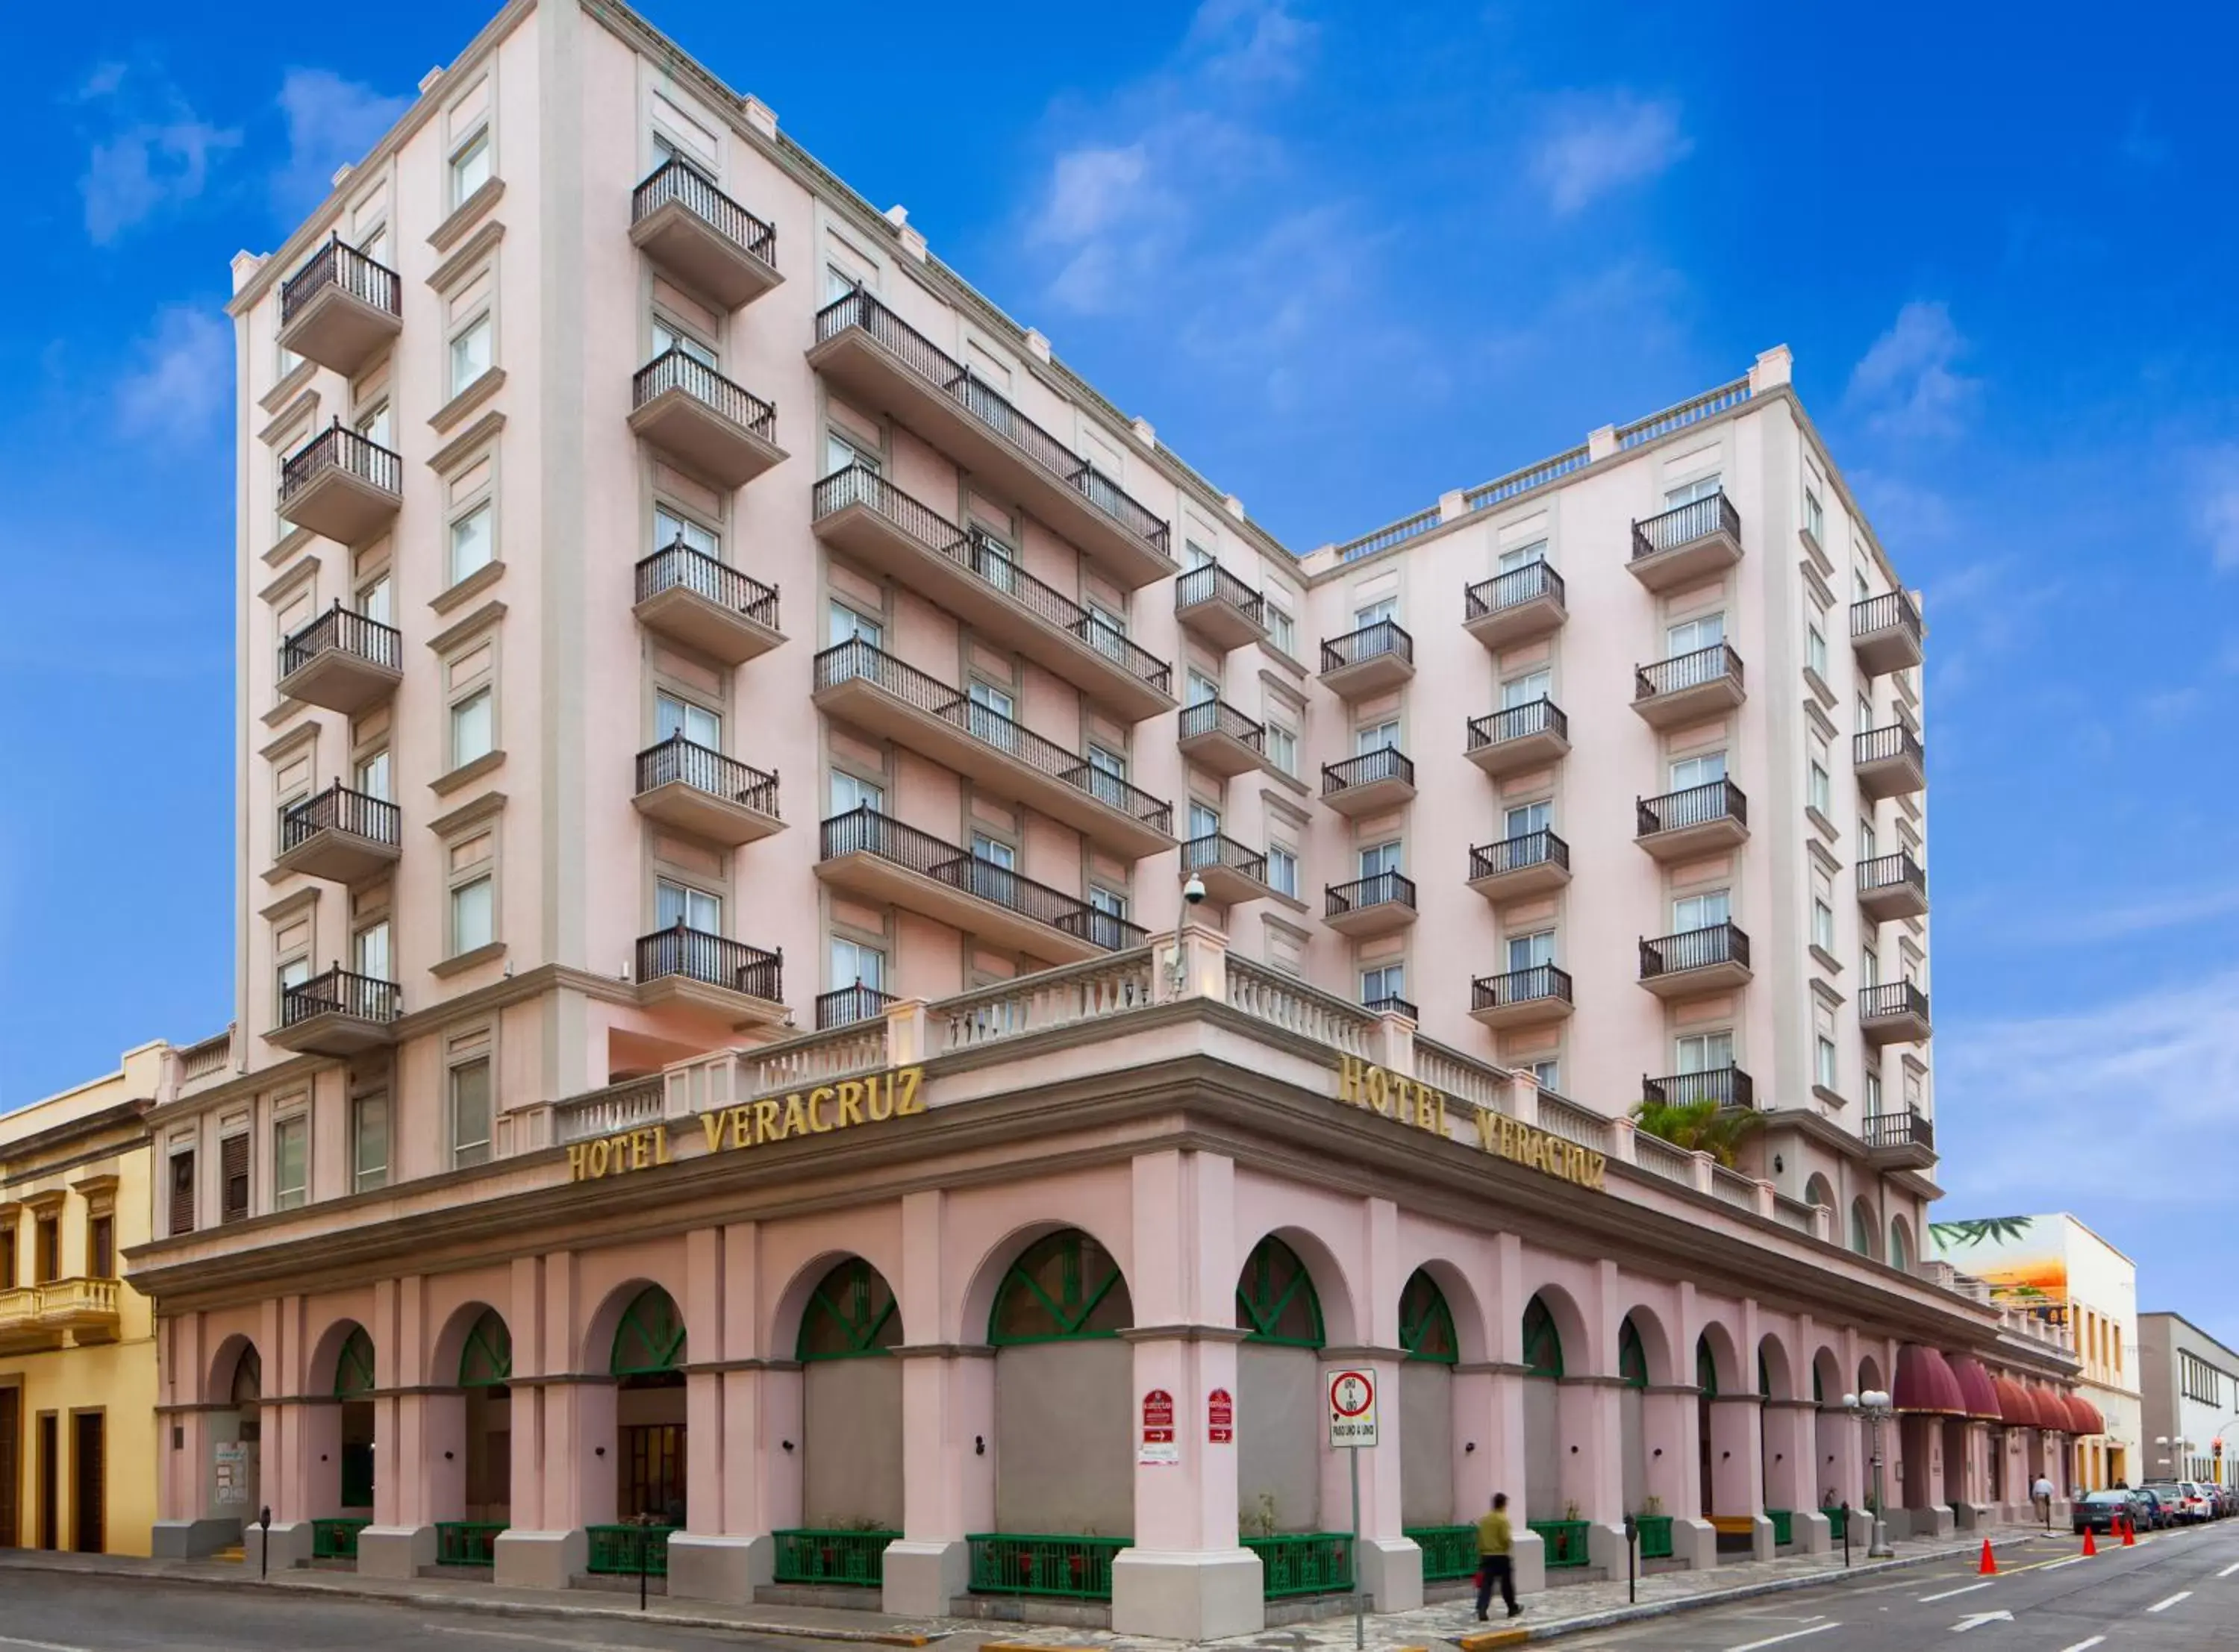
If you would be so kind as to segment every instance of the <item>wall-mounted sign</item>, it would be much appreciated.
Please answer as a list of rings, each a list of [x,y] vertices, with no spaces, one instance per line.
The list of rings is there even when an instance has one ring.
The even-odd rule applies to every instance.
[[[1606,1156],[1480,1105],[1475,1109],[1476,1125],[1482,1151],[1591,1191],[1605,1191]],[[1433,1087],[1348,1055],[1339,1057],[1339,1100],[1445,1138],[1447,1135],[1447,1096]]]
[[[1234,1400],[1229,1390],[1215,1387],[1209,1392],[1207,1404],[1207,1436],[1209,1444],[1229,1444],[1234,1442]]]
[[[698,1116],[707,1152],[741,1151],[801,1136],[816,1136],[925,1111],[922,1065],[912,1065],[787,1094],[766,1097]],[[672,1162],[669,1125],[664,1122],[568,1146],[570,1181],[581,1182],[652,1168]]]
[[[1166,1466],[1178,1464],[1180,1459],[1176,1432],[1174,1403],[1171,1392],[1159,1388],[1146,1391],[1141,1403],[1141,1423],[1138,1464]]]
[[[1444,1136],[1445,1132],[1445,1097],[1437,1089],[1349,1055],[1339,1057],[1339,1100]]]

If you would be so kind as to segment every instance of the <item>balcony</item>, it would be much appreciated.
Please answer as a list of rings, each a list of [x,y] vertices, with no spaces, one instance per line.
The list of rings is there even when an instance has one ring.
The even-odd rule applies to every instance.
[[[1198,875],[1212,901],[1231,906],[1274,894],[1267,877],[1266,857],[1222,834],[1207,834],[1186,840],[1181,846],[1180,864],[1182,876]]]
[[[1132,722],[1173,707],[1170,666],[1133,644],[1121,631],[1023,569],[1005,548],[977,532],[966,532],[868,469],[852,464],[814,485],[814,527],[818,537],[860,564],[898,581],[963,619],[990,640],[1027,656]]]
[[[1742,986],[1752,979],[1749,937],[1729,922],[1639,942],[1639,984],[1660,998],[1673,998],[1708,994]]]
[[[1850,610],[1850,628],[1854,654],[1861,671],[1870,677],[1918,666],[1923,659],[1923,622],[1917,609],[1906,592],[1897,590],[1854,602]]]
[[[1364,1000],[1362,1007],[1372,1014],[1396,1013],[1418,1024],[1421,1018],[1419,1010],[1414,1003],[1397,995],[1388,995]]]
[[[1216,564],[1208,564],[1184,571],[1175,581],[1174,610],[1180,627],[1212,647],[1225,651],[1266,639],[1264,598]]]
[[[1395,748],[1384,747],[1339,763],[1323,766],[1322,800],[1331,808],[1352,819],[1402,805],[1417,794],[1412,762]]]
[[[1179,749],[1188,762],[1209,773],[1229,778],[1254,769],[1275,772],[1266,753],[1266,727],[1222,700],[1199,701],[1183,708],[1179,714]]]
[[[782,989],[782,954],[688,927],[681,919],[674,926],[639,939],[635,944],[634,974],[641,1005],[679,1004],[726,1014],[736,1027],[774,1025],[787,1019]]]
[[[1869,1043],[1877,1046],[1895,1043],[1923,1043],[1931,1036],[1929,995],[1911,981],[1900,982],[1864,987],[1857,999],[1861,1032]]]
[[[281,288],[279,344],[285,349],[349,378],[401,331],[401,287],[396,274],[334,236]]]
[[[1415,673],[1412,635],[1393,621],[1384,619],[1322,643],[1320,676],[1325,686],[1342,698],[1355,700],[1381,693],[1411,680]]]
[[[1928,904],[1924,871],[1910,853],[1900,852],[1859,863],[1857,868],[1858,900],[1864,915],[1876,923],[1915,918],[1926,914]]]
[[[814,700],[821,709],[871,734],[892,740],[972,779],[992,794],[1026,805],[1080,832],[1097,846],[1131,860],[1173,846],[1169,805],[863,640],[855,638],[815,656]]]
[[[774,648],[785,640],[779,627],[777,590],[680,541],[646,557],[635,566],[634,614],[647,629],[727,666],[739,666]]]
[[[1729,644],[1720,643],[1636,668],[1634,708],[1652,727],[1670,729],[1721,717],[1741,705],[1745,698],[1742,660]]]
[[[1567,972],[1551,964],[1477,979],[1472,984],[1472,1018],[1494,1030],[1551,1024],[1568,1018],[1574,1010],[1572,980]]]
[[[774,408],[721,375],[705,362],[679,348],[668,350],[641,368],[634,377],[632,410],[627,421],[636,435],[719,488],[736,488],[773,468],[787,456],[776,444]]]
[[[1350,938],[1361,939],[1389,933],[1413,924],[1418,917],[1416,888],[1412,879],[1396,872],[1385,872],[1342,885],[1325,886],[1325,923],[1329,928]]]
[[[0,1288],[0,1355],[60,1348],[66,1334],[81,1345],[116,1341],[120,1334],[119,1286],[116,1279],[74,1277],[16,1288]]]
[[[1731,780],[1723,780],[1649,799],[1637,799],[1637,842],[1659,862],[1682,861],[1731,849],[1748,839],[1746,795]]]
[[[775,264],[775,230],[723,194],[704,175],[681,159],[672,157],[637,186],[633,195],[630,238],[658,268],[726,310],[735,309],[774,288],[781,279]]]
[[[832,887],[875,903],[890,905],[1053,964],[1075,962],[1147,944],[1147,931],[1114,915],[863,806],[822,822],[817,876]]]
[[[1492,653],[1551,634],[1565,625],[1567,615],[1565,587],[1561,575],[1545,561],[1529,563],[1465,588],[1465,629]]]
[[[1700,583],[1720,574],[1737,562],[1742,555],[1740,516],[1723,492],[1680,506],[1633,523],[1631,571],[1649,590],[1664,593]]]
[[[776,778],[677,734],[636,754],[634,806],[641,814],[707,842],[732,849],[781,831]]]
[[[1566,715],[1549,699],[1543,698],[1469,720],[1467,757],[1488,776],[1497,778],[1541,767],[1559,760],[1571,750]]]
[[[279,851],[274,865],[277,872],[295,872],[353,886],[385,871],[398,860],[401,852],[401,815],[396,804],[336,784],[282,810],[279,823]]]
[[[396,454],[340,425],[338,420],[283,462],[278,499],[278,514],[296,526],[345,546],[360,545],[376,536],[395,517],[401,505],[402,463]]]
[[[1916,1111],[1870,1115],[1862,1122],[1861,1137],[1866,1149],[1870,1165],[1877,1171],[1926,1170],[1937,1162],[1933,1122]]]
[[[1917,734],[1910,725],[1902,721],[1854,735],[1854,768],[1861,795],[1874,800],[1921,791],[1924,786],[1924,747]]]
[[[838,1027],[878,1019],[895,1000],[894,996],[859,982],[820,995],[815,1001],[815,1025],[818,1031],[828,1031]]]
[[[1551,832],[1541,829],[1471,848],[1469,886],[1496,905],[1554,892],[1571,882],[1570,849],[1565,840]]]
[[[838,299],[817,315],[810,365],[869,410],[889,413],[1066,537],[1131,590],[1174,574],[1167,523],[874,299],[860,289]]]
[[[298,984],[284,987],[281,996],[281,1025],[267,1035],[270,1042],[294,1052],[348,1058],[394,1042],[394,1025],[402,1011],[398,985],[336,967]]]
[[[1755,1110],[1757,1105],[1751,1075],[1736,1066],[1729,1066],[1642,1079],[1643,1101],[1648,1104],[1674,1106],[1688,1106],[1713,1102],[1722,1109]]]
[[[45,1329],[39,1322],[39,1286],[0,1287],[0,1356],[50,1350],[61,1345],[61,1334]]]
[[[395,628],[342,607],[339,602],[284,640],[279,654],[277,689],[281,695],[350,716],[389,697],[402,676],[401,634]]]

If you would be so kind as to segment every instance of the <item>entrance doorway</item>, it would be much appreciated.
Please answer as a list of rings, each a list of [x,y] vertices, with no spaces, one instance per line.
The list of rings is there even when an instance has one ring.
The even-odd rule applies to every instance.
[[[11,1387],[0,1390],[0,1548],[16,1548],[20,1543],[18,1510],[21,1480],[21,1390]]]
[[[45,1412],[37,1416],[37,1495],[39,1548],[50,1550],[58,1548],[59,1508],[59,1419],[54,1412]]]
[[[101,1410],[76,1412],[72,1416],[72,1549],[82,1553],[105,1553],[105,1416]]]

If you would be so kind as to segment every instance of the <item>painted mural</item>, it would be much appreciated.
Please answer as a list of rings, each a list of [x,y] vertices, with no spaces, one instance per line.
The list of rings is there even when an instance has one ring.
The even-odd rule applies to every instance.
[[[2025,1216],[1930,1223],[1929,1231],[1936,1257],[1989,1284],[1995,1301],[2035,1310],[2049,1322],[2064,1322],[2069,1297],[2069,1279],[2059,1223]]]

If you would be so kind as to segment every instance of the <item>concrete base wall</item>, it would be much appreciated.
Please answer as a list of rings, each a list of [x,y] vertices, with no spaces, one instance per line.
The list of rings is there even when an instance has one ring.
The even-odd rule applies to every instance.
[[[255,1574],[268,1569],[276,1571],[308,1564],[312,1558],[313,1532],[310,1522],[275,1523],[268,1530],[256,1524],[245,1527],[241,1538],[247,1573]]]
[[[1412,1610],[1423,1604],[1422,1554],[1418,1546],[1411,1540],[1361,1539],[1355,1546],[1356,1586],[1369,1597],[1369,1609],[1381,1613]]]
[[[755,1589],[774,1582],[774,1542],[773,1536],[712,1536],[680,1533],[671,1536],[668,1546],[669,1596],[737,1604],[750,1603]]]
[[[437,1534],[433,1524],[412,1527],[367,1527],[359,1534],[357,1570],[362,1576],[395,1579],[410,1579],[418,1576],[421,1567],[435,1565],[437,1554]]]
[[[1708,1569],[1717,1564],[1716,1529],[1705,1519],[1681,1516],[1672,1519],[1673,1559],[1689,1569]]]
[[[151,1529],[151,1553],[154,1557],[166,1559],[197,1559],[243,1543],[243,1527],[241,1520],[228,1519],[165,1520],[155,1522]]]
[[[1589,1565],[1598,1568],[1605,1579],[1622,1579],[1627,1576],[1627,1542],[1622,1527],[1593,1522],[1587,1528]]]
[[[1149,1551],[1130,1548],[1113,1557],[1112,1627],[1116,1633],[1184,1641],[1201,1641],[1260,1632],[1266,1625],[1262,1568],[1258,1556],[1245,1549],[1209,1553]],[[1415,1604],[1420,1604],[1419,1552],[1411,1543],[1405,1547],[1415,1552]],[[888,1549],[887,1575],[891,1584],[894,1550]]]
[[[495,1544],[493,1582],[501,1586],[561,1589],[571,1587],[575,1577],[585,1570],[588,1562],[588,1533],[581,1529],[563,1531],[536,1531],[508,1530],[499,1535]]]
[[[1827,1516],[1815,1511],[1797,1511],[1791,1516],[1793,1546],[1797,1552],[1815,1554],[1828,1553],[1833,1546],[1833,1523]]]
[[[961,1540],[952,1542],[898,1540],[889,1544],[884,1553],[881,1609],[888,1615],[907,1616],[947,1616],[952,1599],[969,1592],[969,1546]]]
[[[1545,1542],[1537,1533],[1527,1530],[1519,1521],[1512,1532],[1511,1562],[1515,1587],[1519,1594],[1541,1592],[1546,1586]]]

